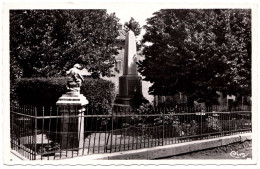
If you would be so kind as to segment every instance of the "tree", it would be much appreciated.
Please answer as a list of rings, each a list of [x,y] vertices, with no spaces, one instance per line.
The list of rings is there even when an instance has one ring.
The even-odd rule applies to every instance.
[[[134,32],[135,36],[136,36],[140,35],[141,31],[141,29],[140,24],[136,21],[135,20],[132,16],[130,20],[128,21],[130,22],[125,22],[124,27],[124,29],[127,33],[130,29],[131,30]],[[142,45],[141,45],[139,41],[136,43],[137,47],[137,51],[140,51]]]
[[[150,93],[158,95],[173,95],[179,92],[186,94],[191,104],[193,100],[197,100],[212,104],[217,96],[216,91],[220,91],[226,94],[236,94],[242,90],[245,94],[250,94],[251,78],[251,14],[250,10],[224,9],[210,10],[212,9],[184,9],[176,10],[168,9],[156,12],[153,17],[147,19],[146,31],[142,41],[144,48],[143,52],[145,59],[138,64],[140,73],[145,76],[145,80],[149,81],[153,83],[149,90]]]
[[[135,36],[136,36],[140,35],[141,29],[140,24],[136,21],[135,20],[132,16],[130,20],[128,21],[130,22],[125,22],[124,27],[124,29],[127,33],[130,29],[131,30],[134,32]]]
[[[66,70],[72,67],[75,63],[79,63],[90,71],[98,76],[110,76],[110,70],[113,66],[114,60],[113,56],[117,54],[116,43],[116,38],[118,35],[118,18],[116,18],[115,14],[107,14],[105,10],[10,10],[10,47],[11,69],[11,74],[15,73],[15,69],[18,67],[21,69],[22,77],[59,76]]]

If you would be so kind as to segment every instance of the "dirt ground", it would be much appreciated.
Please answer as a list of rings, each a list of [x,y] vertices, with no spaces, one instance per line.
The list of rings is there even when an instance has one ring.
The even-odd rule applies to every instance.
[[[234,144],[227,146],[220,147],[212,149],[194,152],[191,153],[174,156],[163,158],[159,159],[162,160],[181,159],[230,159],[234,160],[237,159],[251,159],[252,157],[252,151],[251,142],[247,142],[249,141],[246,142],[237,144]]]

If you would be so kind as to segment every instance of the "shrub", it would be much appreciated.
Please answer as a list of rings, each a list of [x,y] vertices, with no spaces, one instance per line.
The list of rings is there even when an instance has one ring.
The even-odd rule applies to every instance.
[[[220,121],[217,117],[209,116],[210,117],[206,118],[207,123],[207,127],[215,131],[222,131],[222,126]]]
[[[20,104],[34,105],[37,106],[51,106],[55,105],[58,99],[62,94],[66,93],[66,89],[67,79],[66,77],[55,77],[51,78],[25,78],[19,79],[17,85],[16,92],[18,96],[18,100]],[[110,81],[99,79],[86,78],[81,87],[81,92],[89,101],[91,106],[98,107],[106,108],[110,107],[114,96],[114,84]]]
[[[182,101],[176,101],[168,99],[166,101],[159,103],[158,103],[157,107],[160,108],[171,108],[169,109],[176,108],[185,108],[187,107],[187,103],[185,101],[181,102]]]
[[[138,91],[137,90],[134,94],[134,97],[131,99],[131,103],[130,103],[133,108],[136,109],[140,108],[140,106],[142,106],[144,104],[148,104],[149,102],[143,95],[143,94]]]

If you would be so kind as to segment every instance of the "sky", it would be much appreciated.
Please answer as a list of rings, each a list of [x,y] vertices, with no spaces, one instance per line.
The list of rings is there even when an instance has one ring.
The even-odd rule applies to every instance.
[[[136,21],[138,21],[139,22],[141,26],[145,24],[146,23],[146,19],[152,16],[153,13],[159,10],[160,9],[156,7],[145,9],[145,7],[143,6],[136,6],[132,7],[126,6],[116,6],[113,8],[108,8],[107,11],[109,13],[113,13],[114,11],[116,15],[120,20],[119,22],[123,24],[124,22],[129,21],[132,16]]]
[[[124,23],[129,21],[131,18],[132,17],[139,23],[141,27],[145,25],[146,23],[146,19],[152,17],[154,12],[155,12],[161,9],[155,6],[149,6],[147,7],[143,5],[137,6],[128,6],[124,5],[120,6],[116,5],[117,6],[107,8],[107,12],[110,13],[116,12],[115,13],[115,15],[120,19],[119,24],[120,22],[123,26],[124,24]],[[137,38],[137,40],[140,40],[142,36],[143,34],[144,36],[145,30],[143,29],[142,28],[141,33]]]

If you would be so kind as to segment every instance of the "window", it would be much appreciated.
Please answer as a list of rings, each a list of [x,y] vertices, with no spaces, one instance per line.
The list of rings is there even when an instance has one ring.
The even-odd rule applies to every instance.
[[[121,70],[122,65],[121,67],[122,64],[120,63],[122,63],[121,60],[117,60],[115,64],[115,69],[119,74]]]

